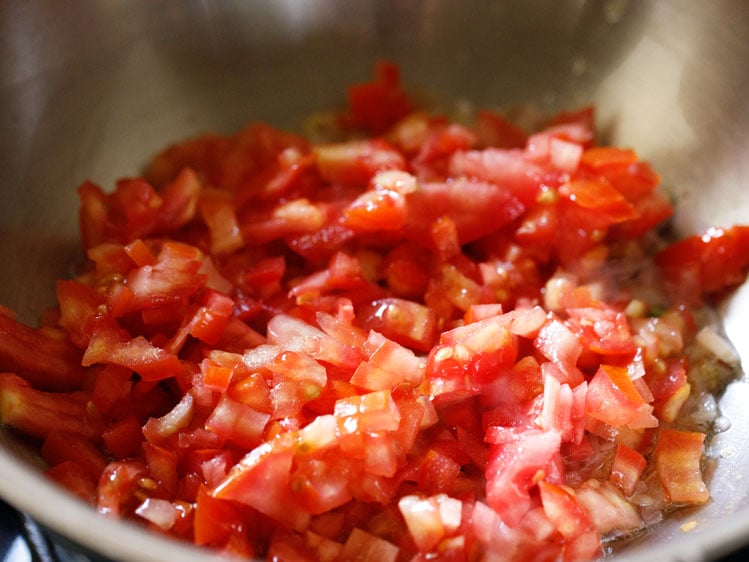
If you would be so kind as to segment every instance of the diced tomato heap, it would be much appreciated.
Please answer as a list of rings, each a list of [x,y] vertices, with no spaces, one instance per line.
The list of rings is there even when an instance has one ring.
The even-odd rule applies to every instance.
[[[59,309],[39,328],[24,327],[7,308],[0,310],[1,421],[40,443],[51,477],[106,515],[137,519],[157,531],[230,554],[279,560],[466,561],[490,559],[591,560],[603,554],[602,537],[625,536],[648,525],[643,512],[704,503],[710,496],[700,470],[706,429],[691,427],[683,414],[694,370],[686,354],[697,329],[689,307],[744,280],[749,260],[749,228],[738,227],[688,239],[662,250],[653,232],[673,212],[657,174],[631,150],[596,145],[591,108],[559,116],[538,132],[524,132],[496,112],[480,110],[475,128],[417,111],[401,85],[396,65],[380,63],[375,80],[349,89],[349,108],[338,121],[356,140],[315,145],[296,135],[256,123],[232,136],[206,136],[174,145],[155,157],[143,178],[121,180],[110,194],[88,181],[80,187],[82,240],[89,259],[78,276],[57,283]],[[659,292],[651,258],[655,251],[671,291]]]

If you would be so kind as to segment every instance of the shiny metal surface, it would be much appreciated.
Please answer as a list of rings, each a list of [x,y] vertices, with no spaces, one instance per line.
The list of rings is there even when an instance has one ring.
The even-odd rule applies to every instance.
[[[687,232],[707,226],[749,221],[749,4],[743,0],[463,1],[442,0],[404,1],[269,0],[265,1],[5,1],[0,7],[0,301],[16,310],[29,322],[54,300],[54,279],[66,276],[77,257],[76,186],[86,178],[110,187],[116,178],[136,173],[149,155],[170,141],[209,130],[231,131],[256,118],[283,127],[298,128],[306,114],[341,103],[346,84],[368,77],[373,59],[385,56],[400,62],[406,84],[447,103],[466,100],[478,105],[503,106],[531,102],[548,111],[596,103],[601,130],[610,142],[633,147],[653,164],[678,199],[677,229]],[[679,514],[618,556],[627,560],[703,560],[719,555],[749,539],[749,411],[749,387],[742,381],[731,386],[720,405],[733,424],[709,450],[720,461],[712,479],[713,501],[701,510]],[[167,543],[124,524],[104,520],[47,484],[7,444],[0,452],[0,495],[62,534],[113,557],[132,560],[203,559],[197,552]],[[727,330],[743,359],[749,365],[749,288],[744,287],[722,308]]]

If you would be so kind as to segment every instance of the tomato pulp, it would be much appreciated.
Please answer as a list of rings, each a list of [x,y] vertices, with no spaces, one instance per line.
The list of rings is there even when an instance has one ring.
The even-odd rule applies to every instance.
[[[744,280],[749,262],[749,228],[733,227],[666,245],[656,231],[674,212],[655,171],[631,149],[597,145],[591,108],[560,115],[528,133],[494,111],[481,109],[470,126],[419,110],[402,87],[397,66],[382,61],[373,80],[349,88],[347,109],[334,116],[339,140],[318,143],[258,122],[231,136],[207,135],[173,145],[154,157],[142,178],[121,179],[110,193],[90,181],[79,186],[81,235],[87,259],[76,277],[57,282],[58,309],[44,315],[41,328],[24,327],[7,308],[0,310],[0,410],[1,421],[39,443],[50,477],[108,516],[134,519],[162,533],[229,554],[278,560],[592,560],[604,554],[603,541],[643,531],[675,506],[702,504],[710,499],[702,468],[709,425],[690,413],[712,386],[700,382],[700,365],[709,360],[731,374],[733,366],[700,347],[697,336],[704,323],[703,308],[715,296]]]

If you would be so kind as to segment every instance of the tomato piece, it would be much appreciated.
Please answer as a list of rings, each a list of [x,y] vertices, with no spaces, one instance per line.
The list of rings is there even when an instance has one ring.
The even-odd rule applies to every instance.
[[[691,387],[687,378],[687,366],[684,360],[669,360],[664,369],[651,369],[645,376],[645,380],[654,397],[653,406],[657,416],[667,422],[672,422],[676,420],[680,411],[691,391]]]
[[[575,331],[582,336],[585,345],[589,350],[605,356],[614,355],[632,356],[636,350],[631,331],[625,314],[609,308],[599,308],[587,307],[585,308],[570,308],[566,310],[569,317],[568,325],[572,325]]]
[[[328,261],[336,252],[341,251],[345,244],[355,237],[355,232],[350,228],[337,222],[332,222],[313,232],[287,236],[284,240],[292,250],[309,262],[318,264]]]
[[[175,524],[180,515],[180,508],[168,500],[157,498],[146,498],[134,511],[135,514],[163,531],[169,531]]]
[[[516,149],[507,150],[489,148],[479,151],[472,151],[456,152],[453,156],[450,163],[450,175],[459,178],[472,178],[498,185],[507,190],[518,199],[522,206],[527,209],[535,205],[541,190],[541,185],[549,184],[554,186],[559,182],[544,167],[525,158],[523,151]]]
[[[499,113],[482,108],[477,111],[475,128],[479,144],[484,147],[492,146],[498,148],[506,149],[517,148],[523,148],[527,142],[528,134],[521,128],[514,124]]]
[[[93,406],[102,414],[113,414],[113,409],[116,414],[116,408],[127,402],[129,394],[132,389],[132,378],[133,374],[131,370],[114,365],[108,365],[97,369],[93,382],[93,387],[91,391],[90,400]]]
[[[567,543],[564,548],[563,555],[563,560],[594,559],[601,555],[600,537],[591,521],[587,511],[579,504],[575,497],[562,487],[553,484],[545,481],[540,481],[538,485],[544,512],[560,534]]]
[[[470,149],[476,143],[476,137],[472,131],[459,124],[450,124],[443,127],[436,128],[428,134],[414,159],[412,161],[413,168],[418,178],[423,181],[437,181],[447,179],[452,156],[458,152]]]
[[[80,348],[85,349],[91,336],[90,332],[91,322],[103,300],[92,287],[72,280],[59,280],[55,288],[60,309],[59,325],[66,330],[73,344]]]
[[[627,426],[633,429],[640,429],[658,426],[658,420],[652,414],[653,406],[646,402],[636,388],[626,368],[602,365],[589,383],[585,409],[587,415],[615,427]]]
[[[229,441],[243,448],[250,449],[258,445],[264,430],[271,417],[269,413],[259,412],[251,407],[231,399],[224,395],[206,420],[204,426],[221,437],[222,441]]]
[[[669,246],[657,255],[656,260],[669,286],[683,299],[687,299],[693,302],[695,298],[700,299],[703,294],[707,295],[731,288],[744,281],[749,265],[749,227],[737,226],[727,229],[713,228],[701,235],[695,235],[684,239]]]
[[[136,372],[147,380],[159,380],[172,377],[182,372],[182,367],[178,358],[171,353],[153,345],[142,336],[130,339],[125,336],[114,320],[104,317],[99,317],[96,322],[91,340],[83,355],[82,363],[85,367],[100,363],[116,365],[128,368]]]
[[[373,134],[377,135],[386,131],[398,121],[410,113],[412,106],[410,99],[401,86],[399,67],[395,63],[385,60],[378,60],[375,65],[375,76],[372,81],[355,84],[349,87],[347,93],[349,108],[348,118],[352,127],[363,127],[369,129]]]
[[[355,559],[364,562],[395,562],[399,553],[398,547],[387,541],[371,534],[359,528],[354,528],[349,535],[341,552],[341,559]]]
[[[669,429],[663,429],[658,438],[655,453],[655,466],[659,479],[671,501],[678,503],[699,504],[708,501],[710,497],[709,491],[703,480],[700,464],[702,456],[705,434],[698,432]]]
[[[359,364],[350,379],[350,383],[358,387],[368,390],[390,390],[401,384],[416,386],[423,380],[424,372],[424,363],[410,350],[389,339],[382,340],[373,333],[370,337],[375,348],[367,360]]]
[[[64,461],[45,470],[44,475],[64,488],[82,500],[92,505],[95,505],[96,497],[96,483],[99,478],[91,478],[83,467],[72,461]]]
[[[299,319],[286,315],[280,314],[273,317],[267,324],[268,342],[290,351],[305,353],[317,360],[343,367],[355,368],[361,360],[361,353],[353,347],[345,344],[348,342],[338,342],[334,338],[318,328]]]
[[[508,190],[497,185],[480,182],[470,182],[466,180],[452,183],[423,183],[418,190],[406,196],[406,202],[409,209],[418,209],[417,213],[409,213],[404,228],[404,233],[407,238],[425,246],[433,246],[430,231],[434,223],[442,217],[447,216],[454,222],[460,244],[465,244],[495,231],[520,216],[524,209],[522,203]]]
[[[660,191],[654,191],[633,199],[632,203],[638,215],[638,217],[629,221],[612,225],[611,232],[612,236],[632,240],[644,235],[649,231],[664,223],[674,215],[674,209],[670,199],[666,194]]]
[[[441,541],[447,536],[455,532],[461,524],[462,518],[462,502],[445,494],[439,494],[427,498],[411,495],[402,497],[398,503],[398,507],[406,521],[409,531],[418,549],[422,552],[429,552]]]
[[[407,210],[404,195],[415,191],[417,187],[415,178],[409,174],[402,172],[388,171],[377,173],[372,180],[375,189],[367,191],[358,196],[343,212],[344,224],[358,230],[370,231],[385,230],[399,230],[405,222]]]
[[[238,219],[241,223],[241,234],[238,229],[234,235],[253,245],[261,245],[281,238],[308,233],[313,233],[323,226],[331,217],[333,210],[320,203],[315,203],[306,198],[300,198],[284,202],[278,205],[271,211],[263,206],[241,215]],[[244,242],[236,244],[239,249]]]
[[[597,180],[573,179],[562,184],[559,189],[559,193],[584,209],[595,212],[599,220],[604,220],[608,225],[638,218],[638,213],[629,201],[605,179],[601,178]]]
[[[80,366],[80,352],[65,335],[53,329],[39,328],[31,328],[17,321],[12,317],[0,310],[0,369],[20,374],[36,387],[47,390],[70,390],[79,386],[84,376]]]
[[[436,342],[438,335],[438,325],[436,316],[432,310],[425,306],[416,302],[398,298],[384,298],[375,300],[367,305],[358,308],[357,321],[363,328],[381,333],[387,338],[417,351],[428,352]]]
[[[433,447],[429,448],[418,461],[418,472],[416,479],[420,491],[425,494],[436,494],[445,493],[457,495],[462,491],[458,488],[461,483],[462,474],[461,467],[469,462],[459,450],[459,445],[453,440],[433,443]]]
[[[125,418],[109,425],[102,433],[102,437],[106,450],[120,458],[126,458],[138,452],[143,442],[142,425],[134,415],[130,415]]]
[[[561,321],[552,317],[539,331],[534,341],[534,345],[544,356],[555,364],[565,379],[560,382],[565,382],[574,387],[583,382],[583,376],[577,365],[578,360],[582,351],[582,345],[576,335]]]
[[[606,146],[594,146],[586,150],[582,156],[581,160],[581,164],[596,171],[603,171],[612,168],[616,168],[636,163],[638,159],[637,155],[632,149]]]
[[[343,548],[342,544],[319,534],[308,531],[305,533],[306,543],[308,548],[312,549],[316,556],[316,560],[323,562],[334,562],[339,559]]]
[[[34,438],[45,439],[52,430],[65,431],[91,439],[99,437],[102,430],[99,419],[89,414],[86,405],[87,395],[40,391],[31,387],[26,380],[11,373],[0,373],[0,421]]]
[[[194,540],[195,544],[201,546],[214,546],[224,544],[230,536],[245,528],[248,524],[252,524],[252,517],[248,510],[240,504],[215,498],[210,493],[207,487],[203,485],[198,491],[195,509],[194,531],[195,535]]]
[[[108,223],[106,198],[102,188],[92,182],[88,181],[81,184],[78,188],[78,193],[80,202],[79,213],[79,222],[83,248],[90,248],[99,244],[105,240],[107,236]]]
[[[73,462],[89,477],[93,480],[97,480],[103,471],[107,463],[104,456],[90,439],[81,435],[81,434],[58,429],[54,429],[47,434],[40,452],[43,458],[52,466],[68,461]]]
[[[133,460],[115,461],[108,464],[101,475],[97,489],[97,496],[96,503],[98,511],[104,514],[118,517],[131,514],[140,502],[136,496],[140,488],[141,480],[146,473],[146,468],[142,462]]]
[[[289,486],[291,469],[293,460],[293,437],[287,434],[283,434],[273,441],[267,441],[253,449],[237,464],[232,468],[227,476],[211,493],[214,498],[233,501],[250,506],[291,528],[304,529],[309,521],[310,514],[299,508],[294,494]]]
[[[297,468],[292,472],[290,479],[290,486],[299,505],[306,511],[313,514],[320,514],[332,511],[348,503],[353,497],[349,482],[358,473],[350,459],[343,458],[337,451],[310,458],[299,459]]]
[[[170,352],[176,352],[183,346],[188,335],[196,338],[208,344],[215,345],[220,341],[227,327],[234,308],[234,301],[229,297],[216,291],[206,290],[200,298],[199,306],[196,307],[192,316],[186,316],[180,329],[167,347]]]
[[[400,415],[397,404],[394,400],[389,390],[379,390],[360,395],[356,395],[340,399],[335,403],[334,414],[338,419],[339,431],[344,434],[354,432],[381,431],[394,431],[398,429],[400,422]]]
[[[168,231],[180,228],[188,223],[195,217],[200,197],[203,187],[199,177],[191,167],[185,167],[177,174],[175,178],[167,183],[160,191],[163,203],[159,210],[159,230]]]
[[[319,171],[324,180],[345,185],[364,187],[372,180],[376,173],[385,170],[406,170],[406,163],[402,155],[382,138],[371,140],[352,141],[336,144],[320,145],[315,148],[316,163]]]
[[[233,384],[227,391],[227,396],[237,401],[247,405],[257,411],[268,413],[272,413],[273,407],[267,382],[260,374],[254,373]]]
[[[555,376],[547,374],[544,379],[543,406],[540,420],[543,430],[554,430],[560,433],[562,442],[572,442],[578,444],[583,440],[585,428],[585,410],[587,391],[587,385],[584,381],[573,389],[567,384],[562,384]]]
[[[128,275],[126,281],[127,287],[132,294],[132,298],[129,304],[129,310],[137,310],[145,308],[157,307],[166,303],[179,302],[193,294],[203,285],[204,277],[199,273],[205,256],[195,247],[185,244],[173,242],[166,242],[162,247],[158,255],[156,265],[148,265],[132,270]]]
[[[143,433],[146,440],[152,443],[159,443],[174,435],[180,430],[187,427],[193,418],[195,408],[193,396],[190,394],[185,394],[177,404],[166,414],[158,418],[150,418],[143,427]]]
[[[176,451],[147,442],[143,444],[143,454],[146,464],[146,468],[149,476],[156,484],[155,494],[162,495],[169,498],[173,497],[177,490],[178,486],[178,476],[177,469],[179,460],[179,456]]]
[[[227,255],[243,247],[244,243],[235,210],[235,206],[232,196],[227,192],[214,189],[206,189],[201,192],[197,204],[200,215],[210,232],[211,248],[211,253],[218,256]]]
[[[532,506],[530,491],[537,483],[538,474],[545,474],[548,479],[560,474],[561,458],[560,454],[561,436],[555,431],[528,430],[519,432],[499,432],[503,437],[486,435],[488,441],[494,443],[490,449],[486,477],[486,485],[487,503],[497,512],[504,523],[509,526],[517,525]]]
[[[480,385],[495,380],[502,370],[513,365],[517,356],[517,343],[508,325],[506,318],[499,316],[476,322],[441,333],[438,345],[433,348],[427,359],[427,375],[435,389],[445,385],[453,390],[464,389],[477,389]]]
[[[647,464],[646,460],[641,454],[620,442],[617,446],[610,474],[610,481],[619,486],[628,497],[633,494],[640,477]]]
[[[600,534],[610,534],[631,532],[641,528],[643,523],[637,508],[625,498],[622,491],[609,482],[591,479],[586,481],[576,489],[575,493],[578,503],[586,509],[592,522]]]

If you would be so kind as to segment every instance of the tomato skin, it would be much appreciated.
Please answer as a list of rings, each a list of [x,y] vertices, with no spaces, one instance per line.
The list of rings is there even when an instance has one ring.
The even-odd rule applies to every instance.
[[[86,475],[95,481],[100,476],[107,463],[103,455],[92,441],[78,433],[74,433],[61,430],[52,430],[47,435],[40,451],[44,459],[51,465],[56,465],[66,461],[75,462]]]
[[[95,505],[96,499],[96,483],[97,479],[92,478],[86,474],[85,468],[73,461],[64,461],[56,465],[46,469],[44,473],[46,477],[57,483],[65,489],[90,505]]]
[[[524,147],[527,141],[528,134],[522,129],[498,113],[485,109],[480,109],[477,111],[476,124],[476,130],[479,140],[480,146],[492,146],[505,149],[518,148]]]
[[[0,370],[5,370],[21,374],[35,386],[45,390],[68,390],[78,387],[82,380],[83,374],[80,368],[80,353],[66,337],[60,337],[53,331],[47,331],[40,328],[34,329],[22,324],[0,310]]]
[[[293,528],[302,529],[308,525],[310,513],[298,508],[298,504],[289,486],[289,478],[293,454],[292,444],[289,437],[280,436],[276,441],[263,443],[251,451],[236,465],[231,470],[224,481],[210,493],[216,499],[231,500],[254,508]]]
[[[373,300],[370,304],[359,308],[358,321],[363,328],[377,331],[389,339],[420,352],[428,352],[436,342],[438,335],[437,318],[433,311],[427,307],[418,303],[398,298],[385,298]]]
[[[585,408],[588,415],[614,427],[628,426],[633,429],[639,429],[658,426],[658,420],[652,414],[653,407],[645,401],[634,385],[626,368],[602,365],[589,384]]]
[[[142,444],[143,438],[142,425],[134,415],[131,415],[110,425],[102,432],[102,438],[107,450],[119,458],[126,458],[138,452]]]
[[[504,317],[494,317],[466,325],[441,334],[439,344],[432,349],[427,360],[427,376],[436,381],[446,381],[453,390],[476,390],[484,383],[490,382],[500,373],[502,368],[510,367],[515,361],[517,354],[517,344]]]
[[[98,363],[118,365],[134,370],[147,380],[159,380],[175,376],[182,371],[182,367],[177,357],[171,353],[153,345],[142,336],[127,340],[113,320],[101,316],[97,321],[91,339],[82,359],[82,365],[88,366]]]
[[[344,211],[344,224],[352,228],[367,231],[390,230],[398,230],[403,226],[406,216],[405,202],[400,194],[391,190],[375,190],[363,193],[350,205]]]
[[[487,470],[487,502],[499,515],[504,522],[509,526],[518,524],[532,506],[530,491],[536,483],[534,480],[541,470],[551,482],[560,472],[561,457],[559,455],[561,437],[558,432],[552,431],[545,432],[538,430],[515,430],[504,428],[499,428],[487,433],[487,438],[494,446],[490,449]]]
[[[403,384],[417,386],[423,379],[423,362],[409,349],[405,348],[394,341],[385,339],[382,343],[378,343],[368,360],[359,364],[350,379],[351,384],[367,390],[388,390]]]
[[[680,503],[697,504],[703,503],[709,500],[710,494],[702,478],[700,462],[705,437],[704,433],[667,429],[661,431],[656,447],[655,458],[656,470],[666,492],[672,501]]]
[[[428,247],[433,245],[430,234],[430,228],[440,217],[449,216],[455,224],[459,242],[465,244],[489,234],[507,224],[522,214],[525,206],[509,190],[492,184],[465,180],[454,183],[423,183],[418,190],[406,196],[406,203],[409,208],[419,209],[419,214],[410,213],[404,227],[404,233],[407,239]]]
[[[567,490],[561,487],[544,481],[538,483],[544,510],[549,519],[567,543],[564,548],[563,560],[591,559],[597,557],[601,554],[600,539],[586,511]]]
[[[423,499],[418,496],[404,496],[399,501],[398,506],[405,519],[418,548],[422,552],[429,552],[447,535],[451,534],[459,527],[462,517],[462,502],[443,494],[438,495]]]
[[[552,317],[539,331],[534,341],[534,345],[543,355],[554,363],[559,369],[564,378],[561,382],[566,382],[575,387],[583,381],[582,374],[576,364],[582,351],[582,345],[573,332],[559,319]]]
[[[224,441],[228,441],[246,449],[250,449],[259,444],[265,428],[271,416],[269,413],[259,412],[251,407],[231,399],[224,395],[219,401],[212,413],[205,421],[205,428],[217,434]]]
[[[0,420],[4,424],[11,426],[34,438],[44,439],[54,430],[66,431],[91,439],[98,437],[102,433],[101,421],[87,411],[86,404],[86,396],[82,394],[47,392],[35,389],[24,379],[12,373],[0,373]]]
[[[135,508],[134,504],[136,500],[134,496],[139,487],[139,482],[146,472],[144,464],[138,461],[116,461],[108,464],[101,475],[97,489],[96,505],[99,512],[107,515],[118,516],[124,516]]]
[[[226,255],[243,248],[244,242],[236,213],[233,197],[228,193],[221,190],[212,189],[202,191],[197,202],[199,212],[210,232],[211,254],[218,256]]]
[[[590,308],[570,308],[566,311],[569,316],[568,325],[572,324],[577,333],[581,334],[587,348],[596,353],[606,356],[631,356],[635,354],[636,350],[631,331],[625,315],[617,310],[588,307]]]
[[[352,186],[366,186],[377,172],[387,170],[405,170],[406,164],[401,154],[383,139],[352,141],[340,144],[320,145],[315,150],[316,164],[320,174],[326,181]]]
[[[678,296],[692,304],[694,299],[699,298],[704,294],[713,294],[733,287],[745,280],[749,261],[749,226],[735,226],[727,229],[710,229],[705,234],[691,236],[673,244],[659,253],[656,259],[670,287],[677,291]]]
[[[341,552],[341,559],[353,559],[360,560],[364,562],[395,562],[398,554],[398,548],[394,545],[359,528],[354,528],[347,539]]]
[[[616,452],[611,470],[610,481],[618,485],[627,496],[631,495],[635,490],[636,484],[647,464],[646,460],[641,454],[621,443],[617,445]]]
[[[412,105],[410,99],[401,87],[399,67],[391,61],[381,60],[375,64],[375,76],[374,80],[350,86],[347,93],[350,114],[348,118],[352,127],[365,127],[376,135],[384,133],[400,119],[410,113]]]

